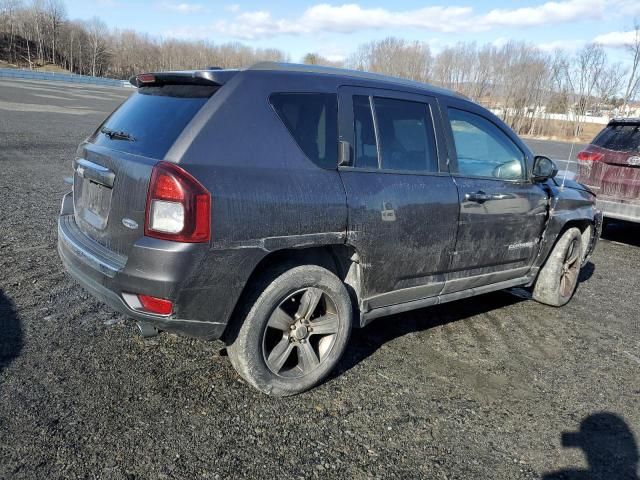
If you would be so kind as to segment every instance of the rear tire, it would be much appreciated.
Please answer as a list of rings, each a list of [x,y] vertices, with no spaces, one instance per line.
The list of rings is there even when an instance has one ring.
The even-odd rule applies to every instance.
[[[235,335],[227,349],[232,365],[247,382],[262,392],[275,396],[287,396],[297,394],[314,387],[327,377],[338,362],[345,350],[349,339],[352,320],[352,307],[349,295],[342,281],[327,269],[313,265],[294,267],[280,274],[276,273],[266,277],[257,287],[255,294],[247,298],[248,303],[254,301],[245,318],[236,318]]]
[[[583,240],[579,228],[569,228],[557,242],[540,272],[536,281],[533,291],[533,298],[538,302],[557,307],[565,305],[572,298],[578,283],[578,278],[583,258]]]

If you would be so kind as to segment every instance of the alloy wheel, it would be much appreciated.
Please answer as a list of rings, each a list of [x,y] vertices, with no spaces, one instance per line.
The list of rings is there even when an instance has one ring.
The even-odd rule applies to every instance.
[[[271,314],[263,337],[262,350],[265,363],[274,374],[284,377],[299,377],[307,375],[321,365],[328,356],[334,344],[339,330],[340,320],[335,303],[325,291],[315,287],[309,287],[297,291],[286,297]]]

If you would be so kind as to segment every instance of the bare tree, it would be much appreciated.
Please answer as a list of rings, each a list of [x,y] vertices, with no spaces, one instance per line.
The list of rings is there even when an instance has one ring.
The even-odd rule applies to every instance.
[[[338,61],[332,61],[328,59],[317,53],[307,53],[303,58],[302,63],[310,65],[317,65],[333,67],[342,67],[345,63]]]
[[[95,16],[94,18],[89,21],[86,26],[89,39],[89,44],[91,55],[91,75],[95,76],[102,73],[103,62],[106,60],[107,52],[107,45],[106,41],[108,32],[108,28],[104,22]]]
[[[639,69],[640,65],[640,20],[636,19],[634,22],[633,31],[633,40],[625,47],[630,51],[632,58],[632,62],[627,84],[627,85],[623,99],[623,111],[626,111],[627,104],[637,91],[640,86],[640,73]]]
[[[610,104],[614,104],[614,98],[621,90],[626,76],[628,72],[626,68],[620,63],[615,63],[606,66],[602,71],[602,72],[596,83],[595,91],[597,95],[599,106]]]
[[[348,67],[426,82],[431,82],[456,91],[490,108],[520,134],[553,134],[562,127],[567,135],[579,133],[584,112],[589,105],[612,106],[621,95],[626,105],[640,89],[640,27],[636,21],[634,42],[628,46],[634,57],[627,76],[625,69],[618,64],[609,63],[602,47],[590,44],[572,56],[560,51],[549,53],[529,44],[511,41],[503,45],[461,43],[446,47],[434,56],[426,43],[391,37],[359,45],[345,63]],[[122,78],[127,78],[140,72],[176,69],[195,69],[212,67],[239,68],[261,60],[286,61],[290,58],[281,50],[270,48],[254,48],[238,43],[218,44],[207,40],[193,41],[154,37],[131,30],[110,30],[98,17],[86,22],[68,20],[64,0],[0,0],[0,59],[31,68],[51,62],[75,73]],[[332,62],[317,53],[309,53],[303,59],[304,63],[337,66],[343,66],[342,62]],[[568,120],[559,123],[557,114],[563,115]]]
[[[602,46],[592,43],[585,46],[577,52],[572,61],[565,66],[565,72],[567,80],[576,98],[575,106],[572,111],[574,122],[574,136],[578,136],[583,117],[587,109],[598,84],[601,80],[606,64],[606,54]]]
[[[51,38],[51,59],[52,63],[57,63],[57,42],[60,35],[60,31],[64,21],[66,20],[66,7],[63,0],[47,0],[45,6],[46,16],[48,20]]]
[[[16,51],[14,44],[18,26],[18,13],[21,9],[22,5],[20,0],[0,0],[0,32],[8,32],[8,59],[9,63],[17,62]]]
[[[348,59],[347,64],[351,68],[406,78],[418,81],[428,81],[430,76],[432,59],[428,45],[420,42],[411,42],[392,37],[383,40],[371,42],[360,46],[354,54]]]

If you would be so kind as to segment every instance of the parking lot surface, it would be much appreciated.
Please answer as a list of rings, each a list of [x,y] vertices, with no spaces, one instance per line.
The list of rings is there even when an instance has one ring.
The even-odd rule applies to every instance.
[[[197,478],[424,478],[437,479],[628,478],[637,466],[640,416],[640,229],[634,225],[612,224],[583,272],[576,296],[567,306],[558,309],[537,304],[522,290],[496,293],[381,319],[353,334],[347,354],[332,378],[312,391],[289,399],[265,397],[242,382],[227,360],[222,343],[193,340],[166,334],[146,340],[135,334],[133,323],[93,299],[63,271],[56,252],[56,217],[76,146],[131,92],[127,90],[0,80],[0,479],[89,478],[122,479]],[[552,155],[538,142],[536,153]]]

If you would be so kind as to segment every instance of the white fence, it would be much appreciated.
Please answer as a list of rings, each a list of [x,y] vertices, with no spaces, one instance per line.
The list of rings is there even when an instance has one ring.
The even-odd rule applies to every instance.
[[[576,116],[568,114],[552,113],[547,113],[539,111],[534,113],[535,118],[566,121],[573,122],[577,120]],[[583,115],[579,117],[580,123],[591,123],[607,125],[611,118],[607,116],[595,116]],[[500,116],[504,113],[504,109],[490,109],[495,115]]]

